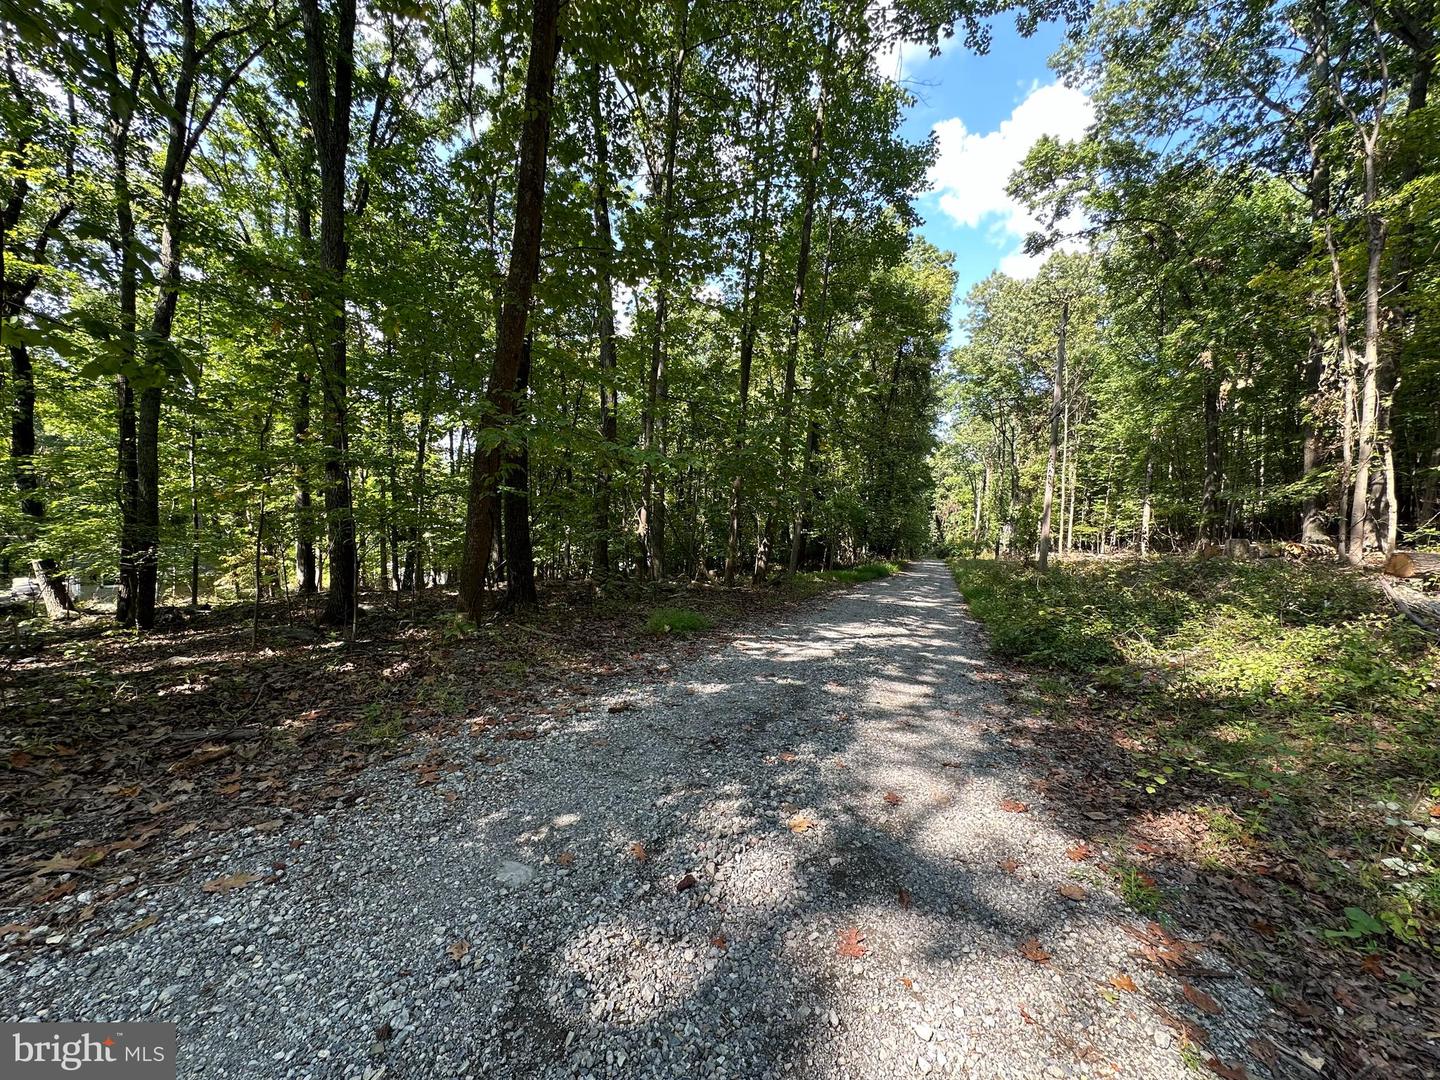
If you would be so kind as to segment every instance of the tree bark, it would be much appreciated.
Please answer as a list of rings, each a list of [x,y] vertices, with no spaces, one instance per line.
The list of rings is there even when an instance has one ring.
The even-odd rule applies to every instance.
[[[526,77],[526,112],[520,140],[514,230],[487,396],[492,422],[504,425],[514,415],[516,379],[522,362],[531,299],[539,269],[548,145],[551,123],[555,69],[560,47],[558,31],[560,0],[535,0]],[[460,585],[461,603],[472,618],[479,619],[484,607],[485,577],[493,541],[498,482],[503,460],[500,441],[488,448],[478,439],[469,477],[465,543]]]

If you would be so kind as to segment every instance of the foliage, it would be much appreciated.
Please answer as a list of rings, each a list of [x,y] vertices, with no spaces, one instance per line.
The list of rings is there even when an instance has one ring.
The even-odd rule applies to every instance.
[[[1312,563],[1159,557],[1077,561],[1042,575],[996,561],[954,561],[955,580],[998,651],[1048,674],[1031,684],[1037,704],[1061,718],[1077,706],[1101,709],[1146,751],[1134,770],[1137,796],[1164,801],[1174,798],[1178,780],[1238,793],[1233,809],[1251,806],[1259,815],[1242,829],[1225,827],[1235,843],[1301,852],[1335,895],[1374,912],[1401,936],[1431,935],[1440,912],[1440,830],[1426,830],[1439,779],[1440,644],[1391,611],[1384,596],[1359,575]],[[1361,872],[1335,855],[1353,846]]]

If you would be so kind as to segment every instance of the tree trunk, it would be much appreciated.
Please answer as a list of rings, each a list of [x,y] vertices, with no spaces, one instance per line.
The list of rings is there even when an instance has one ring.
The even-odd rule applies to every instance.
[[[1211,349],[1207,348],[1201,355],[1203,391],[1204,441],[1204,474],[1199,535],[1202,543],[1214,543],[1218,541],[1218,526],[1220,522],[1219,502],[1222,479],[1221,438],[1219,419],[1219,382]]]
[[[674,220],[674,187],[683,74],[688,57],[689,0],[682,0],[679,14],[678,51],[669,71],[665,128],[665,144],[660,182],[661,212],[660,235],[657,247],[656,298],[645,403],[642,419],[642,435],[646,456],[643,471],[641,518],[642,532],[650,578],[658,580],[664,577],[665,517],[665,495],[663,478],[657,478],[654,459],[662,449],[667,380],[666,365],[668,346],[666,339],[673,262]]]
[[[609,544],[612,494],[611,459],[617,440],[618,392],[614,384],[616,368],[613,283],[611,271],[614,249],[609,203],[610,184],[607,135],[603,111],[601,66],[597,63],[591,67],[590,116],[595,145],[593,219],[597,240],[597,318],[599,385],[599,431],[602,442],[596,478],[592,571],[597,580],[609,576],[610,570]]]
[[[1352,565],[1359,565],[1363,558],[1365,539],[1370,512],[1369,496],[1370,474],[1378,444],[1388,443],[1388,432],[1380,430],[1381,390],[1381,268],[1388,224],[1376,208],[1377,194],[1376,160],[1378,135],[1377,131],[1366,137],[1364,155],[1364,200],[1367,231],[1367,267],[1365,293],[1364,348],[1360,377],[1359,418],[1346,558]]]
[[[561,0],[535,0],[526,77],[526,112],[520,140],[514,227],[488,392],[491,421],[502,424],[515,413],[515,389],[526,337],[530,302],[539,270],[548,144],[550,131],[555,68],[559,52],[558,23]],[[502,449],[499,444],[486,449],[478,440],[469,477],[465,543],[460,585],[461,602],[471,617],[477,620],[483,611],[486,572],[493,542]]]
[[[1057,338],[1055,375],[1053,383],[1050,422],[1049,448],[1039,540],[1038,567],[1041,572],[1047,571],[1051,546],[1052,516],[1064,400],[1064,386],[1067,333],[1070,309],[1068,301],[1063,300]]]
[[[801,198],[802,210],[789,332],[787,338],[781,408],[781,436],[779,469],[782,501],[788,493],[786,481],[792,471],[791,448],[798,351],[803,321],[821,160],[824,146],[829,69],[836,41],[836,25],[831,21],[828,26],[825,53],[820,70],[816,104],[810,130],[810,145]],[[792,538],[792,562],[795,543]],[[801,495],[796,491],[797,504]]]
[[[336,21],[333,57],[326,23],[316,0],[300,0],[307,64],[307,117],[314,137],[320,184],[320,219],[319,266],[324,283],[322,305],[327,311],[327,338],[318,356],[322,395],[321,430],[325,450],[324,487],[329,575],[329,585],[323,619],[332,625],[351,623],[356,611],[358,566],[348,458],[347,334],[345,286],[348,252],[345,230],[347,181],[346,170],[350,139],[356,16],[356,0],[336,0]]]
[[[507,589],[504,603],[505,609],[533,608],[538,605],[534,569],[534,558],[530,522],[528,439],[525,430],[528,420],[518,407],[528,392],[532,358],[531,337],[526,337],[516,377],[514,396],[517,403],[516,428],[521,429],[508,440],[502,501]]]

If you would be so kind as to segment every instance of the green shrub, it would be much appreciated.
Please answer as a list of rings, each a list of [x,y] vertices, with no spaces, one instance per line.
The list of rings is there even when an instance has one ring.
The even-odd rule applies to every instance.
[[[705,615],[690,609],[663,607],[655,609],[650,615],[645,626],[646,632],[653,634],[684,634],[702,632],[713,627],[713,621]]]

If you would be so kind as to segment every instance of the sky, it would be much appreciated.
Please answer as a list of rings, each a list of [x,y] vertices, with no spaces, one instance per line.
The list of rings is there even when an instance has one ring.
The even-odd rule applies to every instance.
[[[996,23],[991,50],[983,56],[968,51],[957,39],[945,43],[941,55],[932,59],[925,48],[906,46],[881,59],[882,71],[896,78],[919,99],[901,129],[907,138],[924,139],[933,129],[939,137],[939,157],[930,175],[932,189],[917,201],[924,222],[919,231],[932,243],[955,254],[958,305],[971,286],[997,269],[1016,276],[1029,276],[1038,263],[1023,253],[1024,236],[1035,226],[1032,219],[1004,193],[1010,175],[1036,140],[1046,133],[1067,139],[1078,138],[1093,117],[1089,99],[1080,91],[1061,85],[1046,62],[1061,42],[1062,31],[1057,24],[1044,25],[1029,40],[1021,37],[1007,18]]]

